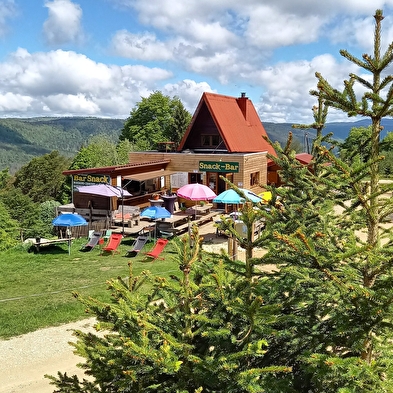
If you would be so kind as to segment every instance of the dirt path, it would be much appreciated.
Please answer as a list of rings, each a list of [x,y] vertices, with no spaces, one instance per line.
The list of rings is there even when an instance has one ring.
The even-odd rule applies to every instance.
[[[0,347],[1,360],[0,365],[0,393],[52,393],[55,388],[44,375],[57,375],[58,371],[66,372],[71,375],[76,374],[82,376],[84,372],[75,365],[82,359],[73,354],[73,348],[67,343],[70,341],[75,341],[71,329],[79,329],[85,331],[92,330],[94,318],[60,326],[43,329],[7,340],[0,340]]]

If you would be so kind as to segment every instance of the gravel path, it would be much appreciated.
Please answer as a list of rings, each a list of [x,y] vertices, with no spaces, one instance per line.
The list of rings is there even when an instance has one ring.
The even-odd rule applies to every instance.
[[[72,329],[79,329],[85,331],[93,330],[94,318],[84,320],[60,326],[43,329],[7,340],[0,340],[0,352],[1,356],[0,369],[0,393],[53,393],[55,386],[49,384],[49,380],[43,376],[47,374],[56,376],[58,371],[66,372],[71,375],[75,374],[82,376],[84,372],[75,365],[83,359],[73,354],[73,348],[69,345],[69,341],[76,341],[72,334]]]

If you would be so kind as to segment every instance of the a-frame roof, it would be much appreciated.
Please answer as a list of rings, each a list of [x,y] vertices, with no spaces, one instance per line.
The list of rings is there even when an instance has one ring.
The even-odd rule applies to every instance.
[[[267,134],[251,100],[250,100],[243,94],[238,98],[228,96],[205,92],[202,96],[194,115],[191,123],[182,139],[178,150],[184,149],[187,144],[187,139],[195,132],[201,132],[198,130],[194,130],[194,125],[203,109],[206,107],[229,153],[245,153],[262,152],[266,151],[275,156],[276,154],[273,147],[262,137],[267,135]]]

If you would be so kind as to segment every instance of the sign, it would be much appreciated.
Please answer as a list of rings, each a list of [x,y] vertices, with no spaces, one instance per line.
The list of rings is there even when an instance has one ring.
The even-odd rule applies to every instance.
[[[82,186],[86,186],[96,184],[101,184],[105,183],[110,184],[111,180],[110,176],[106,175],[94,174],[74,174],[72,176],[73,190],[76,191],[78,187]]]
[[[183,186],[184,185],[188,184],[188,173],[186,172],[180,172],[178,173],[173,174],[170,176],[171,186],[173,188],[179,188]]]
[[[239,171],[239,163],[235,162],[231,162],[211,161],[199,161],[199,171],[208,172],[234,173],[238,173]]]

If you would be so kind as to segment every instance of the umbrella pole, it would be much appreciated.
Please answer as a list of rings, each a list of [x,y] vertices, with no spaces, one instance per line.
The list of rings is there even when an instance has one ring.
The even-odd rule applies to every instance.
[[[122,234],[123,238],[125,234],[124,216],[124,205],[123,190],[122,193]]]

